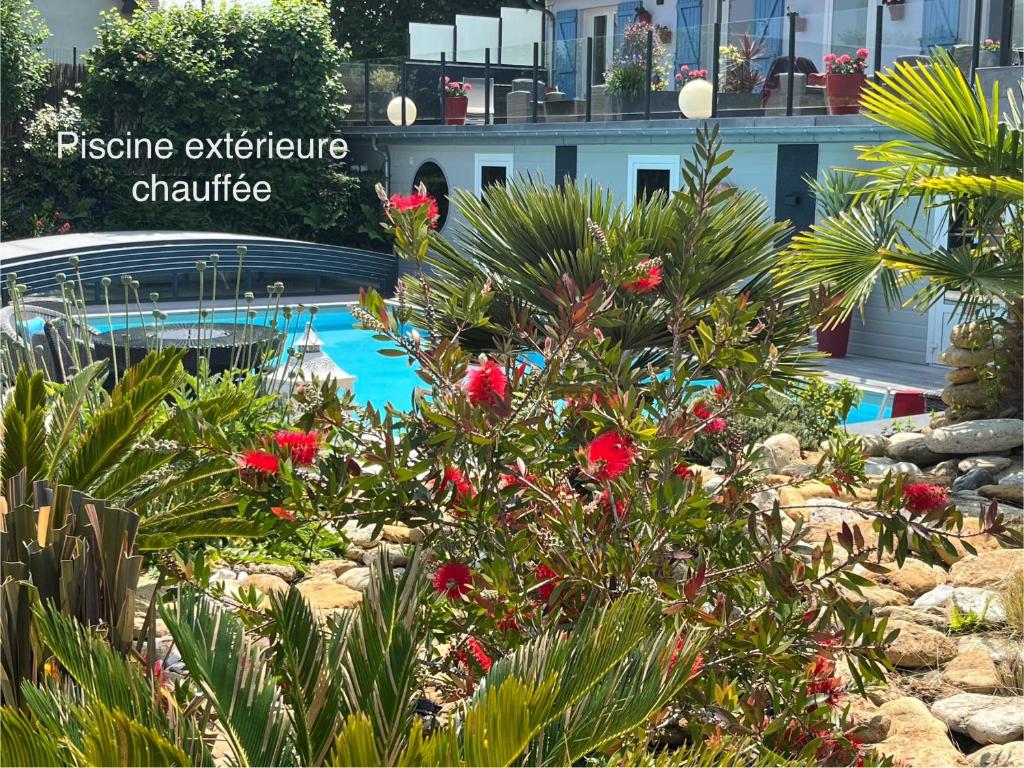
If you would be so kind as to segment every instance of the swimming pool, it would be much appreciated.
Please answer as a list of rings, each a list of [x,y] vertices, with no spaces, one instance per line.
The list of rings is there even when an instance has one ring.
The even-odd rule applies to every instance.
[[[388,343],[375,340],[372,333],[356,327],[356,321],[345,305],[321,307],[313,322],[313,327],[323,344],[323,350],[340,368],[355,377],[354,394],[356,402],[363,405],[371,401],[380,408],[387,401],[399,408],[409,408],[414,388],[425,385],[405,357],[389,357],[379,354],[379,350],[390,347]],[[886,404],[884,415],[882,410],[886,397],[882,392],[864,391],[860,404],[849,413],[846,423],[855,423],[886,418],[891,411],[891,402]],[[167,322],[194,322],[199,318],[196,312],[171,312]],[[90,323],[99,330],[108,330],[104,317],[90,316]],[[230,320],[233,314],[232,308],[214,313],[217,320]],[[129,318],[128,325],[137,326],[141,323],[137,315]],[[112,323],[115,329],[126,325],[115,316]],[[290,337],[289,344],[293,344],[300,333]],[[263,315],[261,311],[256,321],[262,321]]]

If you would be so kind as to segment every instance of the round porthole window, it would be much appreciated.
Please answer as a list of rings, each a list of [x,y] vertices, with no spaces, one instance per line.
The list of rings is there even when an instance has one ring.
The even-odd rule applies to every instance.
[[[449,188],[447,180],[440,166],[429,160],[420,166],[415,175],[413,183],[414,189],[422,183],[426,188],[427,192],[436,199],[439,213],[437,228],[442,229],[446,222],[449,210]]]

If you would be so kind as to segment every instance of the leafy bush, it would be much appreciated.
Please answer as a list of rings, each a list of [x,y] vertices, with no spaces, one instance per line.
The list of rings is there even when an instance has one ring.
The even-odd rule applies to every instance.
[[[0,81],[3,85],[0,95],[0,112],[5,130],[22,120],[32,107],[34,96],[44,82],[49,65],[39,47],[50,35],[39,13],[28,0],[0,0],[0,27],[3,31],[3,44],[0,48]]]
[[[668,85],[668,69],[664,63],[666,51],[655,27],[651,24],[639,20],[627,25],[622,34],[622,44],[613,61],[611,69],[607,75],[608,92],[635,98],[641,97],[646,91],[646,74],[648,62],[647,45],[649,34],[653,35],[652,48],[652,73],[651,88],[655,91],[664,90]]]

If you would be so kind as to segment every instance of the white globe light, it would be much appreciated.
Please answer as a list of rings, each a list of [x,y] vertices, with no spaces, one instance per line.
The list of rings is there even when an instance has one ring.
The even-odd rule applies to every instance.
[[[693,119],[704,119],[712,117],[712,109],[713,89],[711,84],[703,79],[693,79],[686,83],[679,92],[678,101],[679,108],[685,117]]]
[[[415,122],[417,114],[417,110],[414,102],[410,98],[396,97],[389,102],[387,109],[387,116],[390,122],[397,127],[403,125],[402,114],[402,104],[404,99],[405,105],[405,125],[411,125]]]

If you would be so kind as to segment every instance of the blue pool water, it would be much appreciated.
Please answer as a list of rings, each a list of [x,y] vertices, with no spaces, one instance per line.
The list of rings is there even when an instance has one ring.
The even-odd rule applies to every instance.
[[[413,388],[425,385],[404,357],[387,357],[379,354],[379,350],[393,346],[387,343],[375,340],[372,333],[355,327],[355,320],[345,306],[322,307],[314,320],[313,327],[323,343],[323,351],[341,368],[355,377],[354,393],[357,402],[364,405],[371,401],[381,408],[387,401],[399,408],[408,408],[411,403]],[[886,418],[891,408],[891,403],[886,408],[886,414],[881,413],[884,396],[881,392],[864,391],[860,404],[849,413],[847,424]],[[170,314],[167,322],[194,322],[199,318],[196,313]],[[233,310],[216,312],[216,320],[231,320]],[[107,330],[106,322],[94,317],[90,323],[99,330]],[[129,319],[129,325],[138,326],[140,322],[137,315]],[[113,318],[113,328],[124,327],[125,323]],[[256,320],[262,320],[262,311]],[[288,343],[294,343],[294,336]],[[707,381],[709,386],[715,382]]]

